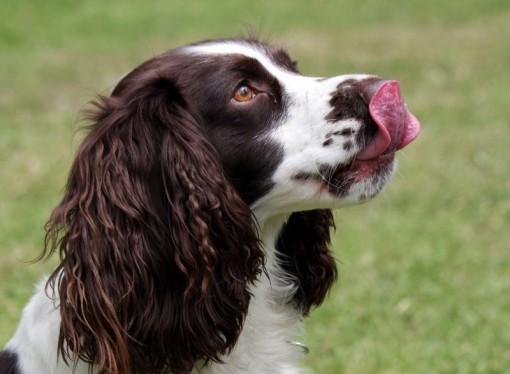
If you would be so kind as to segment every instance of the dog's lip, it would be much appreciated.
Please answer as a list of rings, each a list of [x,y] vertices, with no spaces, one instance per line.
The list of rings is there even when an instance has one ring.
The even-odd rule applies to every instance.
[[[391,151],[388,151],[388,150],[383,153],[375,157],[368,159],[361,159],[355,156],[353,162],[356,164],[367,164],[376,162],[382,160],[387,160],[394,157],[396,152],[395,150]]]
[[[377,168],[388,164],[393,161],[395,155],[395,151],[388,151],[384,153],[372,158],[368,159],[361,159],[354,157],[347,163],[341,165],[336,168],[335,172],[332,173],[332,178],[337,179],[351,174],[357,179],[362,179],[360,177],[375,173]]]

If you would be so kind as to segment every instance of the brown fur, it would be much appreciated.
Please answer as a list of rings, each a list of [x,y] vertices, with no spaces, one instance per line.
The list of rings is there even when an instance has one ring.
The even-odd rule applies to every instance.
[[[297,212],[292,214],[282,230],[277,243],[277,248],[282,268],[294,277],[298,287],[293,301],[301,310],[304,315],[308,314],[312,308],[320,305],[337,277],[337,271],[335,261],[329,249],[330,241],[330,231],[335,228],[331,209],[324,209],[301,212]]]
[[[247,285],[255,280],[262,268],[263,259],[250,210],[224,176],[215,151],[206,139],[192,114],[187,111],[172,80],[161,69],[144,71],[119,95],[100,99],[90,117],[94,124],[79,150],[71,170],[64,198],[52,214],[47,226],[46,254],[59,250],[61,262],[48,283],[58,289],[62,322],[59,341],[60,353],[67,359],[79,359],[95,364],[100,373],[159,373],[167,369],[175,373],[188,372],[197,360],[218,360],[233,347],[240,332],[250,299]]]

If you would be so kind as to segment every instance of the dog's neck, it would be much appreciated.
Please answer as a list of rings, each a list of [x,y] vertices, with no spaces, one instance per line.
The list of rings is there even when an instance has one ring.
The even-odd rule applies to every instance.
[[[260,218],[256,215],[258,225],[259,229],[259,235],[266,258],[266,266],[269,270],[275,264],[276,258],[275,254],[276,250],[276,244],[279,236],[282,230],[290,215],[291,214],[285,213],[283,214],[276,215],[266,218],[262,217]]]
[[[291,301],[297,289],[294,280],[280,268],[277,247],[277,242],[283,228],[290,216],[290,212],[285,214],[275,215],[263,220],[256,216],[258,220],[259,236],[262,248],[265,254],[265,269],[261,273],[259,280],[251,285],[252,298],[242,334],[239,338],[236,348],[230,355],[229,360],[236,361],[239,354],[248,350],[253,357],[258,357],[263,368],[263,372],[274,372],[274,364],[263,364],[268,356],[275,355],[279,356],[279,361],[292,363],[300,361],[303,354],[309,351],[307,347],[295,340],[299,338],[300,329],[299,325],[302,319],[302,313],[292,305]],[[271,355],[267,356],[267,347],[271,347]]]
[[[263,289],[267,297],[276,305],[284,307],[289,305],[297,289],[297,285],[294,279],[281,268],[280,264],[281,256],[279,256],[277,249],[277,242],[284,226],[290,217],[290,213],[283,213],[285,214],[274,215],[266,219],[259,223],[259,235],[265,256],[265,270],[261,275],[259,286]]]

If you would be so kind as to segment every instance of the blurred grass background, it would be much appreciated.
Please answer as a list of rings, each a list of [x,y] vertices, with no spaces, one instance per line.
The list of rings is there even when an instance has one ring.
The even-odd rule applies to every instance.
[[[0,347],[9,339],[38,278],[53,267],[55,259],[45,264],[30,265],[24,262],[36,256],[42,247],[43,225],[61,195],[70,162],[80,137],[74,134],[80,125],[78,111],[98,93],[107,93],[120,76],[150,56],[180,45],[201,39],[241,35],[246,29],[257,29],[262,38],[289,48],[304,74],[325,76],[354,72],[368,72],[400,80],[409,106],[422,121],[423,136],[400,155],[400,171],[386,193],[371,203],[338,211],[334,245],[342,274],[328,301],[307,320],[305,340],[312,350],[305,363],[315,373],[510,373],[510,4],[507,0],[355,1],[173,1],[48,1],[2,0],[0,28]]]

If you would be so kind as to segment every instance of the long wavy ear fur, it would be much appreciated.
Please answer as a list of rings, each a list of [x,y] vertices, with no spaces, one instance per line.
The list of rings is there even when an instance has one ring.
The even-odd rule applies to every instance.
[[[250,210],[226,180],[214,150],[205,137],[168,73],[141,69],[128,85],[123,85],[113,96],[100,98],[90,116],[94,124],[81,146],[73,163],[64,197],[47,224],[45,255],[59,251],[62,263],[51,276],[48,285],[59,291],[61,322],[59,350],[66,361],[80,359],[91,364],[99,373],[188,373],[197,361],[218,360],[234,346],[241,329],[250,298],[247,286],[256,279],[263,266],[263,257]]]
[[[313,307],[320,306],[337,277],[337,271],[335,261],[329,249],[331,228],[334,228],[334,221],[331,209],[315,210],[293,213],[283,228],[277,242],[277,249],[281,268],[292,277],[297,284],[297,288],[293,301],[306,316]]]

